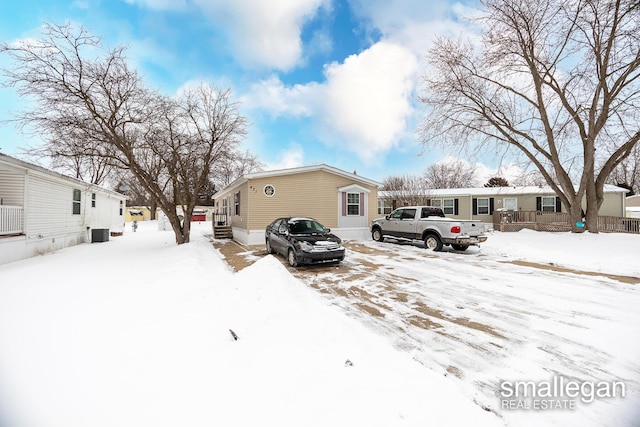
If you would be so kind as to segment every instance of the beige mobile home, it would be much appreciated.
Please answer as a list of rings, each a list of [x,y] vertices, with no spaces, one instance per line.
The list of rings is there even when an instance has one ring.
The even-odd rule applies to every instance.
[[[74,245],[99,239],[107,241],[109,232],[122,232],[124,228],[124,215],[126,196],[43,168],[0,153],[0,264],[11,262]]]
[[[278,217],[293,216],[305,216],[314,218],[343,239],[360,239],[369,237],[369,225],[376,216],[379,183],[375,181],[323,164],[311,166],[247,174],[238,179],[214,195],[216,214],[213,227],[229,225],[233,231],[233,238],[242,244],[264,244],[264,231],[266,226]]]

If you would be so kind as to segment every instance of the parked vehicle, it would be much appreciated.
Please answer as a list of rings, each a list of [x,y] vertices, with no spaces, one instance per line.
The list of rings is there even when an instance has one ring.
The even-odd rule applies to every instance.
[[[484,232],[484,225],[483,221],[465,220],[459,220],[445,217],[444,212],[439,207],[427,206],[410,206],[397,209],[385,217],[374,220],[371,226],[372,238],[377,241],[383,241],[386,236],[397,239],[414,240],[423,240],[428,250],[441,251],[444,245],[450,245],[453,249],[463,251],[472,245],[478,245],[488,239]]]
[[[269,254],[278,253],[284,255],[291,266],[296,267],[302,264],[310,264],[343,261],[345,254],[345,249],[339,237],[330,233],[330,229],[326,228],[315,219],[303,217],[288,217],[286,218],[278,218],[266,227],[265,236],[266,249]]]

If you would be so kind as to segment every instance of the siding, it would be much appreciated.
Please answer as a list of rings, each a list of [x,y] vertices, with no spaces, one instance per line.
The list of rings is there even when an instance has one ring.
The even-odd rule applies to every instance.
[[[249,220],[249,229],[253,230],[262,229],[276,218],[283,216],[306,216],[313,217],[329,228],[337,228],[339,211],[338,204],[338,188],[355,183],[370,190],[368,201],[368,222],[375,217],[377,202],[377,193],[376,189],[363,183],[322,170],[318,170],[291,175],[287,175],[253,179],[248,182],[249,206],[251,213]],[[262,190],[267,185],[275,186],[275,194],[271,197],[267,197]]]
[[[82,192],[81,215],[72,215],[73,188],[83,190],[80,185],[74,186],[70,183],[64,186],[58,181],[44,177],[31,174],[27,176],[28,188],[27,195],[27,204],[28,208],[25,213],[25,233],[29,238],[46,237],[52,237],[64,235],[79,235],[84,236],[85,231],[83,221],[86,210],[84,203],[87,194]]]
[[[24,206],[24,175],[22,172],[18,173],[12,172],[12,171],[0,168],[0,199],[2,199],[2,204],[7,205]]]

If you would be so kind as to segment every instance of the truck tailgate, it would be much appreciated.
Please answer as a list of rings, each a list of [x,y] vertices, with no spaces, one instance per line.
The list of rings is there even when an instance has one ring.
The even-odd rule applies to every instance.
[[[460,221],[461,225],[461,234],[466,235],[473,237],[479,236],[479,235],[483,234],[484,230],[484,224],[482,221],[464,220]]]

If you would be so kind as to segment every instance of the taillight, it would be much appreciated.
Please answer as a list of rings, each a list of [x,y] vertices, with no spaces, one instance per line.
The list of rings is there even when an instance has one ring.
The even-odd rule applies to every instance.
[[[452,226],[450,231],[452,232],[450,233],[456,233],[456,234],[461,232],[461,230],[460,226]]]

